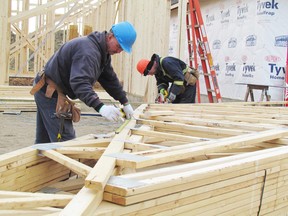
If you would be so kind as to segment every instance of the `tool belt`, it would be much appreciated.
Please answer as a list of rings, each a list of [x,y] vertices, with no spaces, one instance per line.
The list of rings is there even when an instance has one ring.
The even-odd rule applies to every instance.
[[[70,113],[71,113],[71,118],[73,122],[79,122],[80,120],[81,110],[77,107],[76,106],[74,102],[67,98],[67,96],[63,94],[62,90],[57,86],[55,82],[45,75],[44,71],[40,76],[40,80],[34,85],[30,92],[33,95],[41,89],[46,88],[45,92],[45,96],[48,98],[52,98],[55,94],[56,91],[58,95],[57,97],[56,114],[56,116],[59,118],[64,115]]]
[[[186,73],[184,75],[184,80],[186,81],[186,85],[195,85],[196,83],[199,78],[199,71],[193,68],[188,67]]]

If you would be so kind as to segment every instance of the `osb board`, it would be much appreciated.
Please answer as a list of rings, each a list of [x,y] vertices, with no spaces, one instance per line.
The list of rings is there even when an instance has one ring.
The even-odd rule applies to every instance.
[[[0,214],[4,214],[73,215],[227,215],[239,214],[260,215],[280,215],[288,212],[287,198],[288,194],[288,169],[287,162],[288,150],[287,143],[288,127],[286,126],[288,109],[279,102],[268,102],[264,103],[232,103],[210,104],[144,104],[137,108],[133,119],[126,121],[121,129],[111,137],[96,139],[90,136],[61,143],[34,146],[0,156],[1,182],[5,182],[7,186],[0,188],[11,192],[3,192],[0,199],[1,207]],[[16,182],[21,185],[24,181],[43,193],[28,193],[9,182]],[[50,176],[66,174],[61,168],[72,172],[68,180]],[[46,182],[36,180],[31,182],[32,178],[28,174],[37,176],[38,172]],[[45,167],[40,161],[45,161]]]

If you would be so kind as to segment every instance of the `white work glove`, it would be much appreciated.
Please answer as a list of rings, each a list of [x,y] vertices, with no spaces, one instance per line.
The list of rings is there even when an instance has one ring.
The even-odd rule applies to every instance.
[[[131,105],[129,104],[127,104],[123,106],[123,111],[125,112],[126,118],[127,119],[131,119],[133,117],[134,111]]]
[[[99,112],[102,116],[106,118],[107,120],[117,122],[121,116],[121,113],[119,109],[111,105],[104,105],[100,108]]]

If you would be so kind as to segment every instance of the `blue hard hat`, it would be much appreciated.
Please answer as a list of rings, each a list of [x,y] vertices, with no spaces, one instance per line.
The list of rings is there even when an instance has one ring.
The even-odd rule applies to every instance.
[[[126,21],[125,22],[121,22],[113,25],[112,27],[112,31],[115,37],[123,50],[128,53],[131,53],[132,47],[136,39],[136,32],[132,24]]]

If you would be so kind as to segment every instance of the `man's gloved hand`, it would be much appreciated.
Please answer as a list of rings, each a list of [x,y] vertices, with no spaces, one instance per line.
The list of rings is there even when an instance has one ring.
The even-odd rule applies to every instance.
[[[160,91],[160,92],[164,97],[164,99],[166,99],[168,95],[168,91],[166,89],[162,88]]]
[[[99,112],[102,116],[106,118],[107,120],[116,122],[117,121],[118,121],[121,116],[121,113],[119,109],[111,105],[104,105],[100,108]]]
[[[170,91],[168,98],[167,98],[169,103],[171,103],[176,99],[176,95],[171,92]]]
[[[129,104],[125,104],[123,107],[123,111],[125,112],[126,118],[127,119],[131,119],[133,117],[134,111],[131,105]]]

